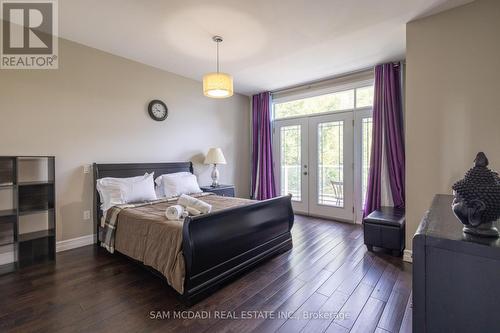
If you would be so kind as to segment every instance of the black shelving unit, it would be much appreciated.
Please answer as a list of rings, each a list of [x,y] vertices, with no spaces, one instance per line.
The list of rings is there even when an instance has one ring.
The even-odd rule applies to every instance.
[[[55,259],[56,237],[55,210],[55,156],[0,156],[0,191],[12,191],[12,207],[6,208],[4,204],[0,210],[0,255],[5,258],[7,254],[12,254],[12,262],[0,264],[0,274],[8,272],[33,264]],[[38,227],[33,230],[32,223],[36,223]],[[38,228],[42,224],[47,227],[41,230]],[[8,197],[4,194],[2,198]]]

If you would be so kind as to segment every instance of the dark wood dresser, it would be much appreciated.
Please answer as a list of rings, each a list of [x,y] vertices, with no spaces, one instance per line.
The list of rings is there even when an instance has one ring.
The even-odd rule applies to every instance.
[[[462,233],[462,223],[454,215],[451,209],[451,204],[453,199],[452,195],[436,195],[428,212],[422,221],[413,239],[413,332],[500,332],[500,239],[492,238],[480,238]]]

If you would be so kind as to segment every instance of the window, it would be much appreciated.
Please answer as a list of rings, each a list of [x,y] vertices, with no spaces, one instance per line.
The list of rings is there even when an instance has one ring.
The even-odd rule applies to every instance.
[[[373,85],[353,89],[345,90],[327,94],[294,100],[286,102],[274,104],[274,119],[281,119],[300,116],[304,116],[329,112],[342,111],[373,106]]]
[[[374,87],[372,86],[366,86],[368,87],[364,87],[356,89],[356,108],[373,107]]]
[[[361,178],[362,184],[362,208],[365,204],[368,179],[370,164],[370,159],[372,140],[372,132],[373,122],[372,117],[367,117],[362,119],[362,154],[361,158],[362,158],[361,164],[362,180]]]
[[[280,174],[281,178],[281,194],[283,195],[292,194],[292,200],[297,201],[301,201],[301,129],[299,125],[282,127],[280,135],[281,147],[280,155],[281,163],[281,170]]]
[[[343,151],[344,141],[343,133],[344,125],[344,121],[335,121],[333,122],[320,123],[318,127],[318,152],[317,156],[318,160],[318,204],[340,207],[344,207],[344,196],[343,192],[344,182],[343,176],[344,165],[343,161],[344,155]]]

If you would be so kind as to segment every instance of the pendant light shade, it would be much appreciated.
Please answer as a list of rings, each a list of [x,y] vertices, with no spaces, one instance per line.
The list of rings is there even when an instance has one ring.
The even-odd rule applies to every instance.
[[[229,97],[233,95],[233,79],[231,75],[219,71],[219,44],[223,41],[222,37],[218,36],[214,36],[213,41],[217,43],[217,72],[206,73],[203,77],[203,92],[205,96],[212,98],[225,98]]]
[[[233,79],[231,75],[225,73],[217,72],[208,73],[203,76],[203,91],[205,96],[213,98],[224,98],[229,97],[233,95]]]

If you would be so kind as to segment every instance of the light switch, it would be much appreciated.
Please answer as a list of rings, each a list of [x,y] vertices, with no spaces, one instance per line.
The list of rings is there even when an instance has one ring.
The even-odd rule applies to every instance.
[[[90,218],[91,213],[90,210],[85,210],[83,213],[83,219],[85,220],[89,220]]]
[[[86,174],[90,173],[90,164],[86,164],[83,166],[83,170],[84,174]]]

